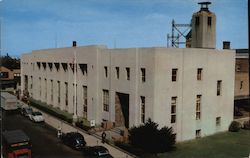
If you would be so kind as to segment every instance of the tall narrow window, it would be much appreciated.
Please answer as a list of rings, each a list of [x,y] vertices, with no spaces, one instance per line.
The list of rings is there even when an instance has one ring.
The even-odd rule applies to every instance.
[[[208,17],[208,25],[211,26],[212,24],[212,17]]]
[[[143,96],[139,97],[141,98],[141,123],[145,123],[145,97]]]
[[[32,90],[33,86],[33,76],[30,77],[31,79],[30,89]]]
[[[45,102],[47,99],[47,79],[44,80],[45,90],[44,94],[45,98]]]
[[[130,80],[130,68],[128,67],[126,67],[126,76],[127,80]]]
[[[196,100],[196,120],[200,120],[201,118],[201,98],[202,96],[201,95],[197,95]]]
[[[198,26],[200,22],[200,21],[199,17],[195,17],[195,25]]]
[[[221,90],[222,82],[223,81],[219,80],[217,82],[217,96],[220,96],[221,94]]]
[[[119,67],[115,67],[116,71],[116,78],[119,79]]]
[[[68,106],[68,84],[69,83],[65,82],[65,105]]]
[[[57,85],[58,95],[58,104],[60,104],[60,81],[57,81]]]
[[[51,80],[51,102],[53,102],[53,80]]]
[[[39,77],[39,93],[40,97],[42,93],[41,86],[42,88],[41,83],[41,77]]]
[[[198,68],[197,71],[197,80],[202,80],[202,68]]]
[[[177,81],[177,75],[178,69],[174,68],[176,69],[172,69],[172,81],[175,82]]]
[[[107,90],[103,90],[103,110],[107,112],[109,111],[109,91]]]
[[[177,97],[172,97],[171,100],[171,123],[175,123],[176,121],[176,111]]]
[[[141,76],[142,82],[145,82],[146,80],[146,69],[145,68],[141,68]]]
[[[83,86],[83,117],[86,118],[87,118],[87,86]]]
[[[108,67],[106,65],[104,68],[104,74],[107,79],[108,76]]]

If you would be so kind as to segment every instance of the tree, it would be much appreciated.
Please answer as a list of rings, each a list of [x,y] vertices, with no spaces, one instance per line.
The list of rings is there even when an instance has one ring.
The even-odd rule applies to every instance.
[[[20,59],[12,58],[7,54],[6,56],[1,56],[0,61],[1,59],[1,66],[3,66],[9,69],[20,69]]]
[[[174,148],[175,142],[175,135],[174,137],[172,128],[164,127],[160,129],[158,129],[158,124],[154,122],[150,119],[148,119],[146,123],[137,127],[134,127],[129,130],[129,134],[130,134],[129,138],[131,145],[142,149],[150,153],[157,153],[169,151],[173,150],[175,147]]]

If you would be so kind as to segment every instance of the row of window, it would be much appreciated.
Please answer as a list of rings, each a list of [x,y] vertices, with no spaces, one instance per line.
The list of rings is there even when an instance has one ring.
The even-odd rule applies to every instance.
[[[218,127],[221,125],[221,117],[216,117],[215,123],[217,128]],[[196,138],[200,138],[201,136],[201,129],[197,129],[195,134],[196,136]]]
[[[171,123],[175,123],[176,121],[176,110],[177,100],[177,96],[175,96],[171,98]],[[200,120],[201,118],[201,103],[202,95],[197,95],[196,98],[196,120]],[[109,91],[107,90],[103,90],[103,110],[108,112],[109,110]],[[140,106],[141,123],[144,123],[145,121],[145,96],[141,96],[140,99]],[[220,80],[218,81],[217,82],[217,96],[220,95],[221,95],[221,85],[222,81]]]
[[[46,71],[47,66],[51,72],[53,69],[54,66],[58,72],[61,68],[65,71],[63,72],[67,72],[70,67],[72,71],[74,74],[76,64],[72,63],[51,63],[41,62],[37,62],[36,64],[39,70],[40,70],[42,65],[44,71],[45,69]],[[88,71],[87,71],[88,69],[87,64],[77,64],[79,67],[83,75],[87,75]],[[33,70],[34,72],[35,64],[36,63],[31,63],[33,66]],[[77,69],[76,70],[77,72]]]
[[[87,118],[87,86],[83,86],[82,88],[82,92],[83,96],[82,95],[83,101],[83,117],[86,118]],[[60,105],[61,99],[61,82],[59,81],[57,81],[57,92],[58,96],[57,101],[58,105]],[[66,82],[64,82],[65,90],[65,105],[67,109],[69,103],[68,102],[68,83]],[[50,92],[50,99],[52,103],[54,99],[53,94],[54,96],[54,81],[52,80],[50,80],[51,87],[50,90],[51,94]],[[48,83],[47,79],[44,79],[44,97],[46,101],[47,99],[47,83]],[[40,76],[39,78],[39,94],[41,97],[42,93],[42,80]],[[31,75],[30,79],[31,78],[30,88],[32,91],[33,85],[33,78]],[[75,99],[77,101],[77,97],[76,99],[74,95],[73,96],[73,106],[75,103]],[[73,88],[78,88],[76,87],[78,86],[74,87],[76,85],[74,84],[73,83]],[[24,84],[27,85],[27,84],[28,83]],[[76,105],[77,103],[76,101]]]
[[[210,26],[212,25],[212,17],[209,17],[208,15],[207,20],[207,25]],[[197,27],[200,23],[200,17],[196,16],[198,17],[195,17],[195,24]]]
[[[139,69],[141,70],[140,72],[141,76],[141,80],[142,82],[146,82],[146,69],[144,68]],[[172,69],[172,81],[175,82],[177,81],[177,76],[178,70],[179,69],[176,68]],[[197,71],[197,80],[202,80],[202,70],[203,70],[202,68],[198,68]],[[130,80],[130,68],[128,67],[125,68],[126,74],[126,79],[129,80]],[[120,77],[120,69],[119,67],[115,67],[116,73],[116,79],[119,79]],[[104,66],[104,74],[105,78],[108,78],[109,74],[108,76],[108,67],[106,66]]]

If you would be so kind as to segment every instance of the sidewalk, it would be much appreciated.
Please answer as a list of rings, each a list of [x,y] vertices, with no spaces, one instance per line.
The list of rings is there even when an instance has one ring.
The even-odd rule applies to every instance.
[[[61,128],[62,132],[65,133],[69,132],[76,131],[80,133],[84,136],[85,140],[86,141],[88,146],[102,145],[103,146],[107,148],[112,156],[115,158],[131,158],[136,157],[131,155],[125,151],[122,151],[116,147],[108,144],[106,143],[102,144],[101,139],[96,137],[97,136],[90,135],[83,130],[72,125],[64,121],[60,120],[57,118],[37,109],[34,107],[32,107],[34,110],[39,111],[43,114],[45,121],[47,124],[55,128],[56,129]],[[22,105],[27,106],[29,106],[28,105],[20,101]],[[56,138],[56,135],[55,136]]]

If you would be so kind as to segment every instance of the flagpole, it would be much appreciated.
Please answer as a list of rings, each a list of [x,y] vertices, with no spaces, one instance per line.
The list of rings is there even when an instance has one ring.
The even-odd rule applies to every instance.
[[[73,44],[74,50],[74,113],[73,118],[76,122],[77,116],[77,100],[76,102],[77,96],[76,97],[77,93],[76,78],[77,69],[76,56],[76,43],[74,40],[75,44],[74,46]]]

